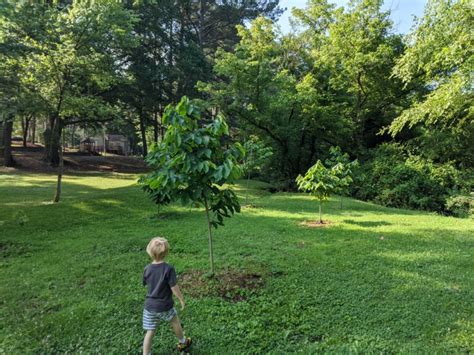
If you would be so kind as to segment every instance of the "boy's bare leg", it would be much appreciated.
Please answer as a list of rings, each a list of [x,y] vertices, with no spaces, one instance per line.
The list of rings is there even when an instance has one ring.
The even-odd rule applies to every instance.
[[[179,340],[182,340],[184,337],[183,331],[178,315],[175,315],[171,321],[172,328]]]
[[[144,340],[143,347],[143,355],[149,355],[151,352],[152,340],[155,334],[155,330],[147,330]]]

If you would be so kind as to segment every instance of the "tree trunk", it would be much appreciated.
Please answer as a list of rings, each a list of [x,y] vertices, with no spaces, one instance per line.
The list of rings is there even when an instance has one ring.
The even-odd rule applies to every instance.
[[[33,117],[31,124],[30,137],[30,142],[34,145],[36,141],[36,117]]]
[[[158,143],[159,135],[159,128],[158,117],[158,113],[155,111],[153,115],[154,119],[153,118],[154,136],[154,142],[157,143]]]
[[[249,154],[247,158],[247,165],[248,171],[246,191],[245,198],[245,205],[248,205],[248,196],[250,181],[250,171],[248,162],[252,157],[253,151],[253,146],[251,146]]]
[[[45,160],[53,166],[58,166],[60,158],[59,157],[59,152],[62,129],[62,124],[61,126],[60,117],[54,116],[49,118],[49,125],[45,133]]]
[[[323,223],[322,218],[321,205],[321,201],[319,201],[319,223],[321,224]]]
[[[203,49],[203,31],[205,23],[205,20],[204,15],[206,10],[205,5],[205,1],[207,0],[200,0],[199,13],[198,27],[198,31],[197,35],[200,48]]]
[[[3,157],[4,165],[8,167],[10,167],[14,166],[14,160],[12,154],[11,140],[12,136],[13,126],[13,115],[9,115],[3,124]]]
[[[58,171],[57,182],[55,194],[53,200],[54,203],[58,203],[60,200],[62,184],[62,177],[64,172],[64,168],[63,151],[64,140],[63,138],[63,142],[59,144],[58,151],[59,162]]]
[[[29,126],[31,118],[29,118],[25,116],[26,117],[22,117],[21,122],[22,129],[23,147],[27,147],[27,142]]]
[[[4,161],[3,160],[4,144],[4,142],[3,144],[4,136],[4,124],[3,119],[0,119],[0,160]]]
[[[164,109],[163,105],[160,104],[160,115],[159,113],[160,120],[159,124],[161,139],[162,141],[164,138],[165,132],[165,128],[163,124],[163,119]]]
[[[71,129],[71,148],[75,147],[74,146],[75,140],[75,134],[76,126],[74,123]]]
[[[340,201],[340,209],[344,208],[343,207],[343,197],[341,194]]]
[[[147,144],[146,133],[145,118],[143,114],[141,112],[140,115],[140,127],[141,135],[143,146],[143,156],[144,158],[147,156],[148,152]]]
[[[209,209],[207,200],[205,197],[205,209],[208,227],[208,240],[209,250],[209,254],[211,269],[211,273],[213,276],[215,272],[214,263],[213,251],[212,238],[212,227],[209,215]]]

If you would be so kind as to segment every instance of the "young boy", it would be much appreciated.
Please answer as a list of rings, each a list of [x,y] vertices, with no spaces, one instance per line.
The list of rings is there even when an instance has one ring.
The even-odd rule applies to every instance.
[[[191,339],[185,337],[173,302],[172,293],[176,296],[180,302],[182,311],[185,306],[185,302],[176,281],[176,275],[174,267],[163,261],[169,250],[169,244],[167,240],[160,237],[156,237],[151,240],[146,249],[147,252],[153,260],[152,263],[146,266],[143,275],[143,286],[147,285],[147,292],[143,314],[143,327],[146,332],[143,347],[143,355],[147,355],[151,354],[152,340],[155,334],[158,324],[162,321],[170,322],[173,329],[179,340],[178,347],[178,351],[187,351],[192,343]]]

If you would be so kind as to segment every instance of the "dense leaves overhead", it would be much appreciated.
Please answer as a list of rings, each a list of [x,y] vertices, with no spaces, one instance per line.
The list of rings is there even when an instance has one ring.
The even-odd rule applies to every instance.
[[[212,225],[216,227],[223,224],[223,217],[228,217],[235,212],[241,211],[239,203],[234,191],[222,185],[233,182],[240,175],[241,171],[239,163],[244,154],[243,147],[238,143],[230,143],[228,126],[221,114],[211,117],[204,117],[200,108],[192,104],[185,96],[176,107],[169,105],[165,111],[163,120],[167,128],[163,141],[153,147],[146,160],[148,164],[153,170],[150,174],[142,178],[140,182],[144,189],[158,205],[165,205],[172,201],[180,201],[184,203],[194,202],[204,205],[209,203],[209,208],[215,213]]]
[[[418,123],[422,123],[435,128],[455,130],[459,133],[463,130],[473,130],[474,120],[473,102],[474,62],[474,38],[472,32],[474,18],[472,2],[467,0],[454,1],[446,0],[433,0],[428,3],[423,17],[418,20],[417,28],[408,36],[408,48],[394,69],[394,75],[400,78],[407,86],[417,79],[421,80],[427,89],[427,94],[402,113],[390,126],[391,134],[397,134],[406,126],[412,127]]]

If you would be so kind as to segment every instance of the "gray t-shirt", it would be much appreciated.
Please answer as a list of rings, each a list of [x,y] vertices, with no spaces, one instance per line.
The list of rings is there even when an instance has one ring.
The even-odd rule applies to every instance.
[[[174,267],[164,262],[157,264],[150,264],[145,267],[143,275],[143,286],[147,285],[147,293],[145,301],[145,309],[149,311],[158,312],[162,312],[170,310],[174,306],[172,295],[171,287],[173,287],[177,284],[176,277],[176,273]]]

